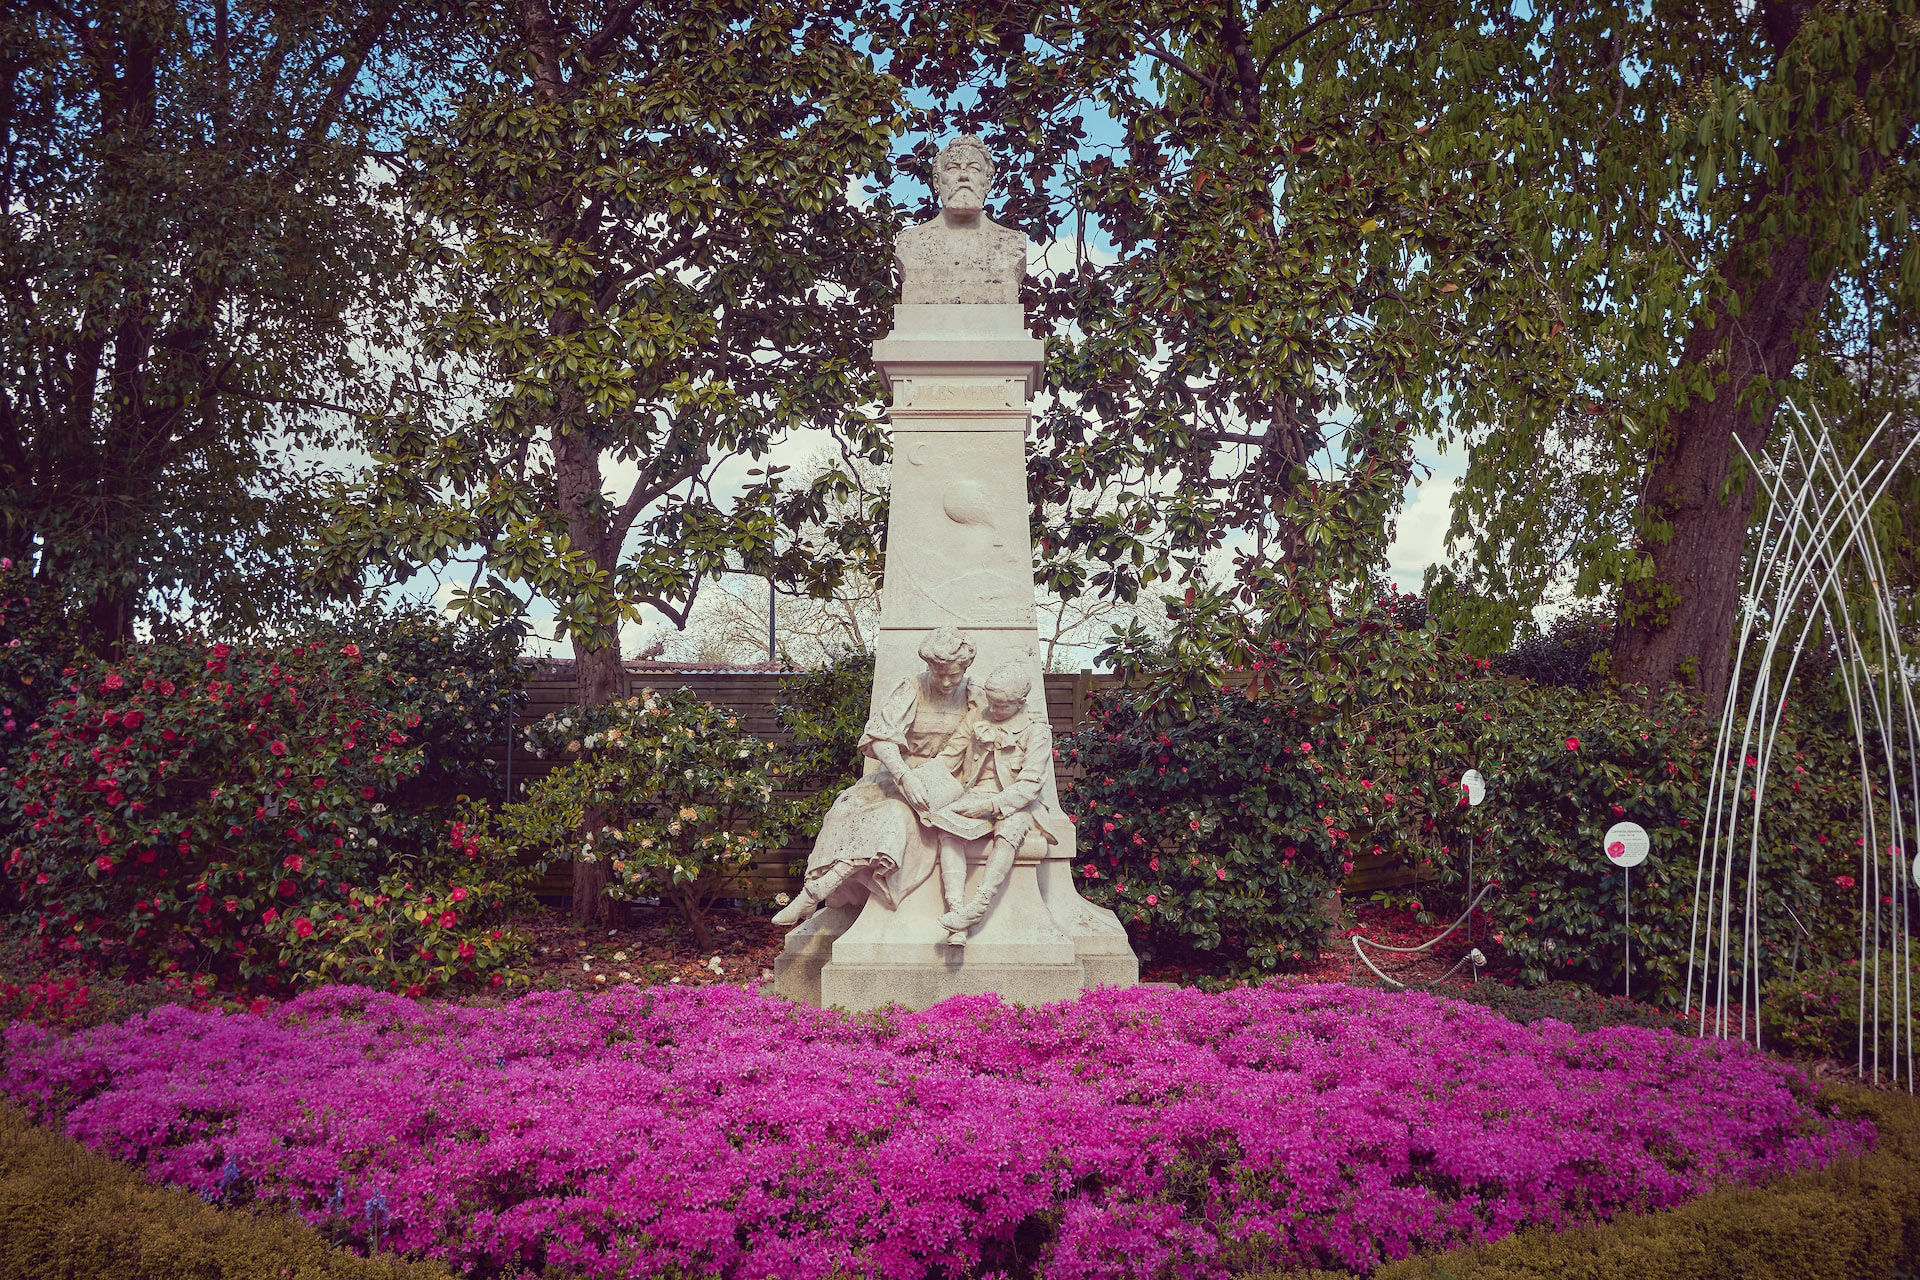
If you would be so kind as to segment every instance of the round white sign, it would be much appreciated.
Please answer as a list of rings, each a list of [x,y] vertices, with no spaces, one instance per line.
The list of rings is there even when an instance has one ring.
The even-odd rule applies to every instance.
[[[1460,785],[1470,806],[1479,806],[1485,798],[1485,781],[1477,769],[1469,769],[1461,777]]]
[[[1646,860],[1650,846],[1649,836],[1641,826],[1629,821],[1622,821],[1610,827],[1603,838],[1603,848],[1610,864],[1623,868],[1638,866]]]

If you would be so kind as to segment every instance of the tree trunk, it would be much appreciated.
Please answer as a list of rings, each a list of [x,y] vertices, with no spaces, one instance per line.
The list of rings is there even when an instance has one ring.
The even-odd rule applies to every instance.
[[[612,880],[607,862],[598,858],[590,862],[576,856],[573,865],[571,913],[574,924],[582,929],[615,927],[622,921],[619,906],[607,893]],[[617,640],[610,648],[587,648],[583,637],[577,636],[574,641],[576,697],[582,708],[605,705],[624,695],[624,673]],[[579,835],[584,845],[586,835],[598,832],[605,823],[604,811],[594,809],[584,812]]]
[[[1652,575],[1628,583],[1621,595],[1611,661],[1612,677],[1653,691],[1677,683],[1695,688],[1717,710],[1727,695],[1747,536],[1756,504],[1757,481],[1749,474],[1722,496],[1736,459],[1735,436],[1757,457],[1764,449],[1780,402],[1771,383],[1788,377],[1800,358],[1801,340],[1827,304],[1833,273],[1813,274],[1811,244],[1805,235],[1769,235],[1766,224],[1778,218],[1776,201],[1817,200],[1814,174],[1832,140],[1816,133],[1810,109],[1799,125],[1802,134],[1781,148],[1782,192],[1763,187],[1748,198],[1721,273],[1728,289],[1687,337],[1680,358],[1681,370],[1708,370],[1710,391],[1694,391],[1673,412],[1656,442],[1636,515],[1640,551],[1651,561]],[[1769,35],[1783,55],[1808,7],[1801,5],[1769,5]],[[1886,158],[1868,146],[1857,151],[1851,190],[1863,193],[1884,166]]]

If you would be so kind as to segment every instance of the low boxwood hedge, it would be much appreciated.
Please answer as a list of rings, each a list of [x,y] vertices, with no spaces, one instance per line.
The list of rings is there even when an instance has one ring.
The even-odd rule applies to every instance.
[[[1904,1280],[1920,1272],[1920,1100],[1908,1095],[1842,1085],[1832,1089],[1840,1115],[1869,1117],[1881,1134],[1874,1153],[1754,1188],[1727,1188],[1673,1210],[1557,1233],[1542,1229],[1526,1231],[1488,1245],[1402,1260],[1376,1270],[1368,1280]],[[1247,1280],[1350,1280],[1349,1272],[1319,1271],[1268,1272]]]
[[[450,1273],[439,1265],[402,1263],[388,1257],[368,1259],[334,1248],[292,1215],[223,1211],[182,1190],[150,1185],[132,1168],[96,1154],[61,1135],[33,1126],[18,1109],[0,1106],[0,1276],[25,1280],[58,1277],[62,1280],[450,1280]]]

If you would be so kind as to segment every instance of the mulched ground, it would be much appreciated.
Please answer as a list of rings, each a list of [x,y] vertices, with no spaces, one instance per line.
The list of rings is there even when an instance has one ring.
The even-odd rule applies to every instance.
[[[581,931],[573,926],[564,907],[549,908],[516,919],[513,926],[534,935],[531,976],[534,989],[594,990],[627,983],[699,985],[714,983],[753,985],[770,976],[786,931],[772,925],[765,914],[718,908],[708,914],[715,945],[706,951],[697,947],[687,926],[670,907],[629,906],[626,927],[602,931]]]
[[[769,978],[785,934],[762,914],[718,907],[709,915],[715,946],[701,950],[678,915],[667,907],[630,907],[627,927],[583,933],[572,926],[563,907],[548,908],[513,922],[535,937],[531,975],[534,988],[592,990],[626,983],[700,985],[717,982],[748,986]],[[1358,961],[1350,938],[1357,931],[1366,942],[1409,947],[1428,941],[1446,925],[1421,925],[1409,914],[1365,903],[1354,906],[1317,963],[1289,966],[1281,972],[1300,980],[1379,985],[1379,980]],[[1186,985],[1230,982],[1230,970],[1217,955],[1163,944],[1159,950],[1144,948],[1142,980]],[[1470,947],[1458,930],[1428,951],[1408,956],[1370,950],[1374,962],[1390,976],[1411,986],[1426,986],[1448,972]],[[1437,989],[1471,984],[1475,977],[1464,966]],[[1497,948],[1483,948],[1495,963],[1478,974],[1484,982],[1499,972]]]

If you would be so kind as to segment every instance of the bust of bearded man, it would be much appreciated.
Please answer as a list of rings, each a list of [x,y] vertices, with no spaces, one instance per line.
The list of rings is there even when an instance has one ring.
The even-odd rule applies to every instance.
[[[983,143],[974,135],[961,135],[940,152],[934,164],[934,188],[942,206],[941,214],[896,236],[895,251],[903,273],[902,303],[910,304],[1018,304],[1020,286],[1026,274],[1028,238],[1018,230],[999,225],[985,215],[984,206],[996,169]]]

